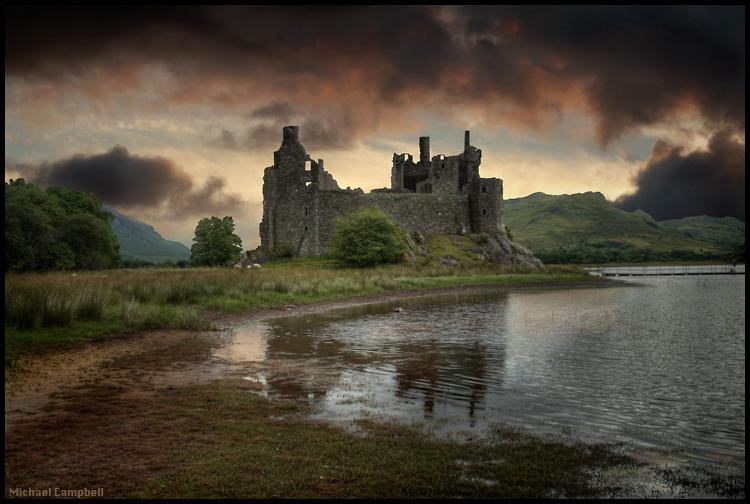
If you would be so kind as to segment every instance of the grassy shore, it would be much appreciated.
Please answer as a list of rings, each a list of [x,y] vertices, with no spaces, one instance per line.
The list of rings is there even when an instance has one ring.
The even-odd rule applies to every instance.
[[[77,343],[130,331],[167,328],[201,330],[209,326],[207,313],[241,313],[257,309],[348,298],[385,292],[397,292],[466,286],[495,285],[499,286],[544,285],[571,282],[595,281],[578,267],[551,267],[542,272],[500,267],[490,264],[459,266],[429,266],[413,267],[398,265],[364,269],[345,268],[330,260],[299,259],[270,263],[260,270],[213,268],[116,270],[78,273],[62,272],[5,275],[5,366],[13,367],[19,357],[25,354],[65,348]]]
[[[635,462],[604,445],[569,444],[531,436],[520,430],[501,427],[491,431],[486,438],[438,439],[409,426],[360,421],[356,433],[307,419],[307,404],[289,401],[268,401],[253,393],[253,384],[240,380],[225,380],[202,385],[168,388],[138,396],[138,401],[118,393],[115,386],[96,385],[69,393],[67,411],[20,425],[6,440],[6,496],[9,488],[36,488],[40,485],[67,488],[104,488],[105,497],[154,498],[330,498],[563,497],[589,497],[617,492],[613,487],[602,488],[596,475],[614,466],[631,466]]]
[[[206,498],[266,498],[276,496],[288,498],[372,498],[519,497],[531,498],[599,495],[603,489],[597,488],[591,474],[613,465],[632,464],[631,460],[615,454],[605,445],[564,444],[530,436],[522,431],[498,427],[485,439],[465,442],[436,439],[409,427],[365,421],[358,422],[358,433],[298,419],[304,407],[291,403],[270,402],[243,391],[243,385],[229,382],[195,389],[196,406],[207,411],[202,417],[208,431],[217,432],[213,442],[186,448],[178,448],[171,453],[172,468],[147,481],[131,497]]]

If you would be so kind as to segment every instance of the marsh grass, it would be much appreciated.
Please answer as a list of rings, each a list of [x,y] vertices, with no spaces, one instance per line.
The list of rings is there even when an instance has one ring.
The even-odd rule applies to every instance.
[[[6,366],[10,338],[15,351],[24,352],[24,341],[49,335],[48,328],[75,328],[84,324],[110,332],[167,328],[202,330],[209,328],[205,310],[227,313],[345,298],[385,292],[483,285],[542,285],[563,282],[591,281],[589,276],[579,268],[553,267],[541,272],[488,264],[467,264],[451,267],[432,264],[415,266],[395,265],[367,268],[347,268],[329,259],[289,259],[266,264],[262,270],[210,268],[113,270],[102,272],[5,274]]]
[[[208,442],[176,448],[170,455],[170,463],[137,487],[128,497],[171,498],[267,498],[277,496],[292,498],[505,498],[594,497],[603,492],[591,475],[611,466],[631,466],[632,460],[614,453],[607,445],[569,445],[511,430],[496,429],[488,440],[462,441],[437,439],[416,428],[399,424],[362,420],[357,424],[359,435],[322,424],[303,420],[304,408],[296,403],[270,402],[248,393],[244,385],[223,382],[195,389],[188,398],[193,411],[201,411],[200,427],[212,436]]]
[[[74,306],[72,301],[61,294],[50,296],[44,300],[41,316],[42,326],[47,327],[63,327],[68,326],[72,323]]]
[[[77,298],[75,304],[75,317],[80,320],[99,320],[103,319],[106,305],[106,300],[95,292],[87,291],[80,294]]]

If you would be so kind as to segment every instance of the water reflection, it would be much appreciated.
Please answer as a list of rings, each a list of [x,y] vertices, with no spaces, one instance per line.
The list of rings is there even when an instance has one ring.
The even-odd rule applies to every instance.
[[[470,426],[475,426],[475,415],[478,408],[482,409],[486,387],[488,366],[492,365],[496,374],[495,385],[499,386],[504,357],[504,351],[496,352],[490,357],[489,348],[478,341],[465,345],[442,345],[436,340],[428,340],[421,343],[402,344],[398,346],[399,353],[410,357],[396,365],[397,397],[406,399],[422,394],[424,418],[433,418],[434,409],[436,400],[448,401],[452,399],[465,403]]]
[[[260,324],[250,324],[235,332],[232,336],[230,344],[220,347],[214,354],[216,357],[233,362],[255,362],[265,360],[267,351],[266,328]]]
[[[470,425],[474,425],[477,411],[483,410],[487,382],[501,387],[505,353],[503,345],[488,346],[485,341],[488,335],[501,328],[504,319],[501,315],[492,319],[473,317],[473,304],[487,295],[447,296],[362,306],[332,311],[323,315],[279,318],[268,322],[266,339],[266,358],[270,360],[304,360],[309,363],[323,361],[328,375],[337,375],[327,395],[339,398],[341,403],[357,402],[352,398],[363,389],[381,388],[375,395],[389,394],[411,406],[420,403],[423,418],[434,418],[436,404],[451,408],[452,414],[459,408],[463,409]],[[443,317],[447,309],[452,315],[437,339],[431,324],[436,316]],[[493,311],[502,315],[502,305],[507,302],[507,293],[499,292],[493,298]],[[303,374],[297,377],[298,395],[309,395],[309,383],[306,389]],[[289,394],[291,388],[285,380],[283,394]],[[269,387],[274,388],[274,381],[269,379]]]
[[[239,349],[225,350],[224,359],[262,360],[266,394],[313,401],[321,419],[348,420],[369,416],[425,422],[446,430],[483,429],[497,422],[514,423],[545,432],[570,432],[579,437],[621,441],[667,450],[677,458],[744,461],[744,279],[726,277],[639,279],[640,287],[502,292],[428,298],[336,310],[320,315],[286,317],[248,326],[246,334],[237,338]]]

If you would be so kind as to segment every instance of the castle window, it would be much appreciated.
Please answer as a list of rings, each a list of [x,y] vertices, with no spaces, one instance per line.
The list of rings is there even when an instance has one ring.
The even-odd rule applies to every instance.
[[[308,226],[305,226],[304,230],[305,228],[305,231],[308,231]]]
[[[487,189],[485,185],[482,185],[481,190],[484,193],[488,192],[487,191]]]
[[[308,214],[308,209],[309,208],[305,207],[304,212],[305,216],[309,215]]]
[[[483,215],[486,215],[487,212],[486,209],[483,209],[482,212]]]

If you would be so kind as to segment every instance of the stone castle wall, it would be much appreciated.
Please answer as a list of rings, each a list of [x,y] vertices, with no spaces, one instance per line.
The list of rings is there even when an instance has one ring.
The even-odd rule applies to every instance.
[[[264,202],[263,219],[260,226],[262,249],[268,251],[281,244],[287,246],[296,254],[306,256],[325,254],[333,234],[336,220],[343,215],[365,208],[377,208],[392,218],[405,231],[418,231],[426,236],[437,234],[504,233],[502,194],[502,180],[495,178],[482,178],[477,174],[482,152],[468,144],[468,133],[464,153],[456,156],[441,156],[429,157],[429,138],[423,137],[420,141],[420,162],[414,163],[411,155],[394,155],[390,189],[380,189],[366,194],[360,189],[340,189],[331,174],[325,171],[322,160],[313,161],[299,141],[297,127],[285,127],[281,148],[274,153],[274,165],[265,169],[263,190]]]

